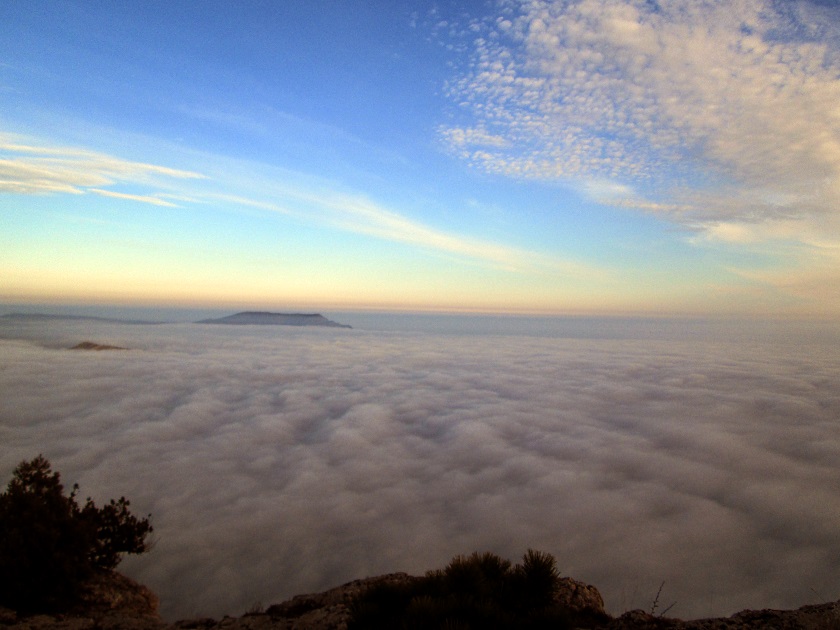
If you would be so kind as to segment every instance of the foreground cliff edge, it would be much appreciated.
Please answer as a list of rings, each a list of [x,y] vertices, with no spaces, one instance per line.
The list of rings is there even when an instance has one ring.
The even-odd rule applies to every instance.
[[[759,628],[840,630],[840,601],[788,610],[743,611],[730,617],[687,621],[657,615],[659,593],[648,611],[633,610],[614,618],[605,611],[603,598],[596,587],[559,574],[554,556],[528,548],[518,565],[489,552],[454,557],[445,568],[429,571],[423,577],[397,573],[353,581],[323,592],[299,596],[237,618],[196,618],[169,623],[160,617],[158,597],[149,589],[114,570],[123,555],[144,553],[150,549],[147,538],[153,529],[149,518],[132,515],[125,497],[98,506],[91,498],[79,505],[77,483],[69,494],[46,458],[40,455],[17,466],[5,492],[0,493],[0,628],[39,630],[176,630],[278,630],[474,628],[499,630],[580,628],[597,629],[668,628],[727,629]]]
[[[353,605],[363,593],[380,586],[408,584],[421,578],[399,573],[356,580],[320,593],[301,595],[258,612],[247,613],[240,617],[225,617],[221,619],[197,618],[168,623],[162,620],[158,613],[158,598],[146,587],[114,571],[100,573],[87,583],[78,604],[62,614],[19,615],[12,610],[0,608],[0,626],[12,630],[259,630],[338,630],[348,628]],[[771,610],[743,611],[726,618],[712,618],[687,621],[657,616],[641,610],[628,611],[616,618],[605,613],[602,597],[596,587],[568,578],[561,578],[555,597],[558,604],[567,608],[572,625],[562,624],[553,627],[589,628],[594,630],[667,629],[734,630],[757,628],[816,630],[840,630],[840,601],[803,607],[793,610]]]

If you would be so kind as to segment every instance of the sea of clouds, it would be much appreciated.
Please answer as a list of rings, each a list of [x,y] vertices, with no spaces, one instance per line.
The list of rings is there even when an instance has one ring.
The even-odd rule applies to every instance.
[[[660,607],[677,602],[669,614],[686,618],[732,613],[743,608],[792,607],[840,597],[840,440],[840,351],[826,340],[755,335],[746,340],[655,334],[657,323],[634,324],[640,335],[609,334],[620,326],[575,335],[518,334],[511,328],[489,335],[439,331],[204,326],[186,323],[146,326],[84,321],[4,322],[0,326],[0,472],[5,484],[16,464],[42,452],[69,483],[101,502],[125,494],[137,514],[153,514],[155,547],[148,555],[125,559],[120,569],[157,592],[165,619],[232,614],[369,575],[405,571],[418,574],[444,565],[456,554],[488,549],[516,561],[529,546],[555,555],[562,573],[597,585],[611,613],[650,607],[663,581]],[[127,351],[87,352],[66,349],[84,340],[127,347]]]

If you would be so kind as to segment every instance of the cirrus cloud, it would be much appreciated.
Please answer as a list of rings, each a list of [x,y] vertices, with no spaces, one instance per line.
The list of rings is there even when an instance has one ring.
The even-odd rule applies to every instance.
[[[281,183],[289,171],[277,171],[272,179],[251,174],[244,184],[224,172],[212,177],[196,172],[141,162],[135,162],[81,148],[49,146],[23,143],[11,134],[0,134],[0,157],[4,152],[11,157],[0,160],[0,193],[17,194],[92,194],[120,201],[137,202],[164,207],[179,207],[179,205],[230,206],[240,209],[255,209],[284,215],[348,232],[406,244],[450,257],[459,261],[515,272],[530,271],[597,278],[607,277],[608,271],[583,262],[453,233],[427,225],[381,205],[363,195],[348,193],[333,182],[319,180],[318,185]],[[173,193],[155,192],[161,177],[177,180],[203,180],[211,190],[200,190],[182,186]],[[150,189],[147,194],[114,190],[114,186],[128,184]],[[207,161],[214,162],[214,156],[205,156]],[[249,190],[239,193],[245,185]]]
[[[132,161],[97,152],[71,147],[41,146],[18,142],[14,136],[0,133],[0,154],[8,156],[0,160],[0,193],[23,194],[82,194],[89,192],[100,195],[165,206],[175,205],[155,195],[138,195],[102,188],[119,184],[138,184],[154,186],[158,177],[181,179],[203,179],[204,175],[191,171],[176,169],[148,163]]]

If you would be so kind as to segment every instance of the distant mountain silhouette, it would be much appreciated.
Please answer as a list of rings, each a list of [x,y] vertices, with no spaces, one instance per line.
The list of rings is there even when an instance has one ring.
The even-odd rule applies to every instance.
[[[92,350],[96,351],[109,350],[127,350],[127,348],[123,347],[104,344],[99,344],[94,342],[88,341],[83,341],[69,349],[76,350]]]
[[[91,316],[60,314],[26,313],[12,313],[0,316],[1,320],[26,322],[30,321],[34,322],[39,321],[88,321],[108,323],[147,325],[158,324],[162,322],[141,320],[132,320]]]
[[[347,328],[351,328],[351,326],[338,323],[330,320],[319,314],[287,313],[279,313],[247,311],[220,318],[216,318],[201,320],[195,323],[206,324],[251,325],[275,325],[298,326],[313,326]]]

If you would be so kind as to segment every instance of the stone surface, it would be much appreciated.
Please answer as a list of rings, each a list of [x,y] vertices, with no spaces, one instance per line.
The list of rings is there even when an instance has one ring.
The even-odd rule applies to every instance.
[[[741,629],[756,628],[772,628],[780,630],[840,630],[840,601],[816,605],[809,605],[793,610],[763,610],[755,611],[749,610],[740,612],[725,619],[703,619],[683,622],[677,627],[694,630],[723,630],[733,628]]]
[[[19,630],[160,630],[168,625],[158,616],[158,598],[150,589],[116,572],[104,572],[95,576],[83,586],[79,604],[64,614],[24,616],[20,616],[12,611],[0,608],[0,628]]]
[[[663,629],[686,630],[755,630],[762,629],[785,630],[840,630],[840,601],[818,605],[810,605],[791,610],[746,610],[725,618],[712,618],[686,621],[655,616],[640,610],[629,611],[599,627],[605,630],[654,630]]]
[[[115,571],[101,573],[90,580],[83,587],[79,610],[89,614],[120,614],[128,616],[159,619],[159,599],[150,589]]]
[[[382,584],[398,584],[407,583],[417,579],[404,573],[395,573],[386,575],[352,581],[322,593],[297,596],[288,601],[268,608],[266,614],[276,622],[284,622],[290,624],[278,627],[298,630],[341,629],[346,628],[350,615],[350,606],[357,596],[369,587]]]
[[[559,579],[561,583],[555,598],[558,603],[570,611],[577,613],[593,613],[597,615],[606,615],[603,598],[597,588],[591,585],[566,577]]]

